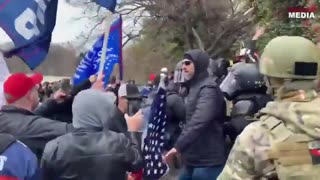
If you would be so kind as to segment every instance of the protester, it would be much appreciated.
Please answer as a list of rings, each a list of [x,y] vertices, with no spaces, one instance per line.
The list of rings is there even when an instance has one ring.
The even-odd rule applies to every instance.
[[[37,84],[40,84],[43,78],[42,74],[35,74],[30,77],[22,73],[15,73],[10,76],[4,83],[4,91],[6,100],[8,105],[3,106],[0,112],[0,133],[5,133],[10,134],[14,136],[19,140],[25,144],[40,158],[43,151],[44,147],[47,142],[72,130],[72,125],[67,123],[59,122],[38,116],[31,112],[37,107],[39,101],[39,97],[37,89]]]
[[[40,83],[38,88],[38,92],[39,96],[40,100],[39,98],[40,103],[44,101],[45,96],[45,92],[43,87],[41,83]]]
[[[7,134],[0,134],[0,179],[3,180],[40,180],[41,178],[38,163],[37,157],[34,155],[30,149],[20,142],[16,140],[16,138],[11,135]]]
[[[216,179],[223,167],[225,160],[225,152],[223,132],[221,121],[223,117],[223,95],[213,78],[210,78],[207,70],[209,63],[209,55],[201,50],[192,50],[185,53],[185,58],[182,63],[182,67],[186,80],[186,85],[188,89],[188,94],[186,98],[186,124],[174,147],[165,156],[167,162],[170,162],[175,155],[180,154],[185,165],[181,174],[180,179],[196,179],[209,180]]]
[[[142,116],[141,111],[131,117],[125,116],[128,128],[128,132],[124,134],[111,131],[108,126],[108,121],[117,121],[117,119],[113,119],[115,113],[117,109],[114,103],[113,96],[102,91],[92,89],[81,92],[76,96],[72,106],[73,114],[73,125],[76,130],[47,143],[41,164],[45,180],[64,179],[86,180],[90,179],[101,180],[109,179],[126,180],[126,172],[136,171],[143,167],[141,152],[141,133],[137,133],[142,124]]]
[[[92,75],[88,80],[86,80],[78,85],[71,88],[70,82],[68,81],[63,81],[59,82],[56,86],[56,91],[50,99],[48,99],[35,109],[34,112],[36,115],[63,122],[72,123],[72,103],[74,98],[79,92],[83,90],[88,89],[95,83],[97,79],[96,75]]]
[[[266,76],[267,84],[271,91],[274,97],[274,101],[268,103],[266,107],[261,110],[257,116],[258,121],[250,124],[244,130],[238,137],[232,149],[225,167],[218,179],[221,180],[266,179],[295,179],[299,180],[312,179],[319,179],[319,168],[316,162],[319,157],[318,143],[320,138],[318,129],[320,122],[320,113],[319,109],[314,107],[320,107],[320,100],[316,88],[315,80],[319,78],[320,56],[319,50],[314,43],[305,38],[296,36],[280,36],[271,40],[266,46],[259,62],[259,68],[261,73]]]
[[[126,133],[127,131],[127,125],[124,117],[126,113],[129,113],[129,108],[128,106],[130,102],[128,101],[133,100],[141,100],[141,96],[138,89],[136,85],[132,84],[124,84],[120,86],[118,93],[118,98],[117,107],[118,107],[115,112],[114,117],[115,121],[108,121],[108,126],[110,130],[120,133]],[[140,108],[139,106],[138,109]]]
[[[174,79],[174,71],[171,71],[168,75],[168,79],[169,81],[173,81]]]
[[[153,88],[154,84],[154,80],[156,76],[155,74],[150,74],[148,82],[146,86],[142,89],[141,94],[144,98],[147,98],[148,96],[152,91],[154,87]]]
[[[244,46],[236,57],[236,62],[257,63],[258,62],[259,56],[257,52],[256,43],[257,39],[258,40],[263,34],[264,36],[265,30],[267,28],[258,26],[256,29],[254,36],[253,35],[252,39],[246,41],[243,46]]]
[[[52,86],[49,82],[44,82],[43,85],[45,94],[44,99],[44,100],[51,97],[52,93],[53,93]]]

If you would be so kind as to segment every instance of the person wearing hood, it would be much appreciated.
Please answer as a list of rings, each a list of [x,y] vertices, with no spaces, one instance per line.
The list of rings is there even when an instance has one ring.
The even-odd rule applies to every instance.
[[[232,149],[225,167],[217,180],[264,179],[278,179],[282,180],[289,179],[301,180],[310,179],[319,179],[319,145],[320,135],[319,131],[320,117],[320,99],[317,92],[317,86],[315,80],[319,78],[320,72],[320,54],[319,50],[313,42],[303,37],[295,36],[280,36],[271,40],[266,46],[259,62],[259,70],[265,77],[269,91],[274,98],[274,100],[268,103],[256,116],[258,120],[248,125],[238,137]]]
[[[142,115],[140,110],[136,115],[129,117],[126,115],[128,130],[127,134],[115,132],[108,129],[108,121],[116,121],[112,118],[116,110],[114,94],[94,89],[90,89],[81,92],[75,97],[72,108],[73,112],[73,124],[75,131],[60,137],[50,142],[46,145],[41,163],[44,179],[51,180],[55,179],[64,180],[89,180],[87,179],[101,180],[110,179],[125,180],[127,172],[134,172],[140,170],[143,166],[143,159],[141,153],[141,133],[138,132],[142,124]]]
[[[186,123],[182,131],[173,148],[166,154],[165,158],[167,162],[171,162],[172,158],[177,154],[181,154],[182,159],[185,166],[179,179],[196,179],[209,180],[216,179],[222,169],[225,162],[225,155],[224,138],[222,124],[222,118],[224,118],[223,110],[224,99],[223,95],[216,82],[209,74],[207,70],[209,65],[209,55],[201,50],[196,49],[185,53],[185,57],[182,63],[182,67],[185,78],[187,80],[185,85],[188,89],[188,94],[186,98]]]

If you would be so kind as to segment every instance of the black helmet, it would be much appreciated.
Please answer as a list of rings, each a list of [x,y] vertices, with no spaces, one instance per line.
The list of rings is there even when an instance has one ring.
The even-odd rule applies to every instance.
[[[227,76],[223,81],[220,86],[221,89],[227,99],[230,100],[234,99],[239,93],[248,92],[261,92],[261,91],[265,92],[267,89],[265,84],[263,75],[261,74],[260,73],[258,68],[256,64],[240,62],[233,65],[230,71]]]

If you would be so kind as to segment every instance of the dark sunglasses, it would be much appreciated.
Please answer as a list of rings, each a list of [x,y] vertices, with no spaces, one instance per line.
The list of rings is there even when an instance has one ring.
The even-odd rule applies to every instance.
[[[184,65],[189,66],[191,63],[191,61],[187,61],[183,62]]]

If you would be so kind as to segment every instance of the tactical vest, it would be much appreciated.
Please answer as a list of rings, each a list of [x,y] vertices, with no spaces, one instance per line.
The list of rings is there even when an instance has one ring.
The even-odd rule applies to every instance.
[[[320,140],[316,140],[304,134],[298,134],[294,133],[285,127],[283,122],[273,117],[267,116],[261,119],[264,126],[268,129],[271,148],[268,154],[269,158],[273,160],[276,168],[276,172],[279,180],[320,180]]]

